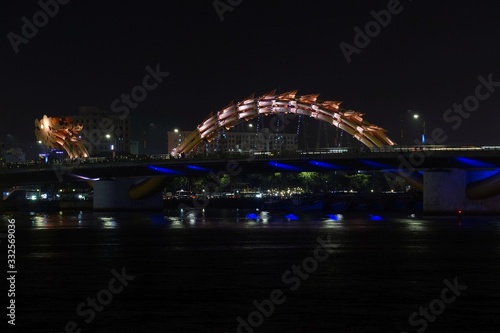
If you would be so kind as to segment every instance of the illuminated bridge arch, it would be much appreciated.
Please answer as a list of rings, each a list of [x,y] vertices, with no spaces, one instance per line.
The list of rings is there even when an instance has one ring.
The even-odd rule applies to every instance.
[[[336,101],[318,101],[319,94],[297,96],[297,90],[277,95],[273,91],[257,98],[252,95],[238,103],[234,104],[233,102],[215,114],[212,113],[170,153],[175,156],[183,154],[188,154],[197,148],[202,142],[209,142],[214,139],[222,128],[229,129],[235,126],[242,120],[249,120],[262,115],[276,115],[289,113],[308,116],[328,123],[350,134],[368,147],[379,147],[396,145],[393,141],[387,137],[385,129],[371,124],[363,119],[363,114],[352,110],[347,110],[340,107],[342,102]],[[129,197],[135,199],[142,198],[155,191],[162,186],[166,176],[154,176],[139,184],[132,186],[129,191]]]
[[[252,95],[238,103],[232,103],[215,114],[211,114],[171,152],[173,155],[188,154],[203,142],[209,142],[214,139],[222,128],[229,129],[238,124],[242,119],[247,121],[261,115],[295,114],[308,116],[328,123],[350,134],[368,147],[392,146],[396,144],[386,136],[386,132],[383,128],[373,125],[363,119],[363,114],[352,110],[347,110],[340,107],[342,102],[336,101],[318,101],[319,94],[297,96],[297,90],[277,95],[274,91],[257,98]]]

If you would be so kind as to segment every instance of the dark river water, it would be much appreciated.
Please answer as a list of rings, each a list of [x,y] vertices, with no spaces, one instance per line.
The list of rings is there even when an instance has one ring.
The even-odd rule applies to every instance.
[[[16,326],[7,325],[7,331],[21,332],[371,332],[500,332],[500,217],[464,217],[461,221],[454,217],[427,218],[392,215],[371,216],[367,213],[341,216],[318,213],[308,215],[240,210],[175,210],[158,213],[97,213],[93,212],[21,213],[1,215],[1,233],[7,233],[8,219],[16,219]],[[7,244],[5,238],[0,238],[4,262],[2,268],[7,276]],[[9,299],[5,296],[3,319],[6,323]]]

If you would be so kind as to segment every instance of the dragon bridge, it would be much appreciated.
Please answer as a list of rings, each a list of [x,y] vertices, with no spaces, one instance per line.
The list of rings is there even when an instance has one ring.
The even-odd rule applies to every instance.
[[[47,117],[45,114],[41,120],[35,119],[35,135],[38,141],[39,141],[48,147],[58,149],[64,149],[70,158],[88,157],[89,153],[84,145],[83,140],[79,137],[84,125],[79,124],[74,124],[74,120],[72,118],[64,117]]]
[[[350,134],[368,147],[392,146],[396,144],[387,137],[385,129],[369,123],[363,119],[363,114],[355,111],[341,108],[341,101],[318,101],[319,94],[313,94],[297,96],[297,90],[277,95],[275,90],[260,97],[255,98],[253,94],[240,102],[236,103],[232,102],[227,106],[216,113],[212,113],[191,133],[171,152],[174,156],[182,154],[188,154],[203,142],[209,142],[215,138],[221,128],[229,129],[238,124],[241,119],[247,121],[261,115],[295,114],[308,116],[328,123]]]

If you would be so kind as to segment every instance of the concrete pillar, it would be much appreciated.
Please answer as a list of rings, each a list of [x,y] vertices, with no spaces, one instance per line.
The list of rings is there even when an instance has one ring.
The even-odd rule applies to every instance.
[[[424,175],[424,214],[429,215],[456,215],[459,210],[466,214],[496,214],[500,213],[500,196],[481,200],[471,200],[466,197],[466,187],[468,182],[479,177],[476,171],[469,171],[458,169],[448,169],[450,170],[426,171]]]
[[[105,179],[94,182],[94,189],[93,206],[94,210],[107,211],[120,210],[159,210],[163,209],[163,201],[161,192],[155,193],[147,198],[135,200],[129,198],[128,193],[130,186],[131,186],[143,180],[141,179],[118,178],[116,179]]]

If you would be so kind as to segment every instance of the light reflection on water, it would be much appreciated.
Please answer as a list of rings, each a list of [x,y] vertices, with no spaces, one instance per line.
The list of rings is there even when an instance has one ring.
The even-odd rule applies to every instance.
[[[101,217],[98,217],[98,219],[102,224],[102,228],[105,229],[114,229],[118,227],[118,223],[116,221],[114,217],[110,216],[105,216]]]
[[[299,224],[305,222],[310,222],[310,218],[306,217],[302,218],[294,213],[294,219],[290,218],[290,214],[277,214],[273,215],[267,211],[262,211],[250,212],[235,210],[228,210],[220,215],[212,213],[208,218],[205,209],[199,210],[194,210],[181,209],[176,211],[152,213],[127,213],[113,212],[115,213],[83,212],[29,213],[30,226],[34,229],[79,228],[117,229],[125,225],[149,225],[157,227],[178,228],[203,227],[221,227],[235,225],[242,227],[255,227],[264,226],[270,223],[275,225],[288,222],[292,227],[295,221]]]
[[[110,229],[110,230],[133,226],[145,226],[165,228],[191,228],[234,227],[252,228],[299,227],[313,227],[333,229],[339,229],[349,226],[363,229],[393,223],[411,231],[424,232],[428,229],[430,221],[414,217],[398,218],[385,217],[380,213],[375,220],[371,214],[351,216],[322,212],[277,212],[254,210],[243,210],[235,209],[231,210],[209,211],[202,209],[181,209],[161,212],[111,212],[107,213],[87,211],[47,213],[30,213],[29,217],[31,228],[38,229],[74,228]]]
[[[288,212],[229,209],[225,210],[185,209],[180,209],[160,212],[106,212],[76,211],[24,214],[22,219],[27,218],[32,229],[83,229],[87,228],[113,230],[128,227],[146,226],[157,228],[212,228],[216,227],[231,228],[293,228],[297,227],[339,229],[347,227],[360,229],[375,228],[391,225],[413,232],[428,232],[430,228],[441,221],[452,222],[463,228],[469,228],[475,223],[473,217],[458,220],[454,217],[444,218],[425,218],[413,216],[398,217],[390,214],[377,213],[376,218],[371,213],[353,215],[323,212]],[[2,220],[12,219],[12,215],[5,215]]]
[[[81,224],[82,218],[81,212],[76,214],[71,214],[67,215],[61,212],[57,213],[31,213],[31,224],[35,229],[60,228],[69,228],[78,227],[79,224]]]
[[[417,220],[404,220],[404,222],[409,230],[412,231],[419,231],[417,232],[427,231],[428,227],[428,223],[425,222],[427,221]]]
[[[179,332],[196,331],[180,328],[191,324],[204,328],[197,331],[236,331],[236,317],[251,313],[254,299],[267,299],[274,287],[286,291],[289,300],[265,322],[269,332],[298,332],[293,325],[305,318],[319,318],[320,325],[300,332],[367,332],[367,320],[374,320],[369,327],[387,324],[383,332],[398,331],[408,328],[408,317],[421,306],[425,306],[439,295],[443,280],[458,276],[460,281],[470,286],[461,298],[432,324],[433,331],[446,332],[443,328],[449,322],[460,321],[452,331],[465,322],[462,309],[477,309],[472,316],[475,323],[488,323],[470,332],[487,331],[488,325],[496,322],[497,307],[491,309],[491,304],[500,298],[497,285],[499,275],[500,223],[498,218],[464,218],[459,222],[456,217],[430,218],[399,216],[377,213],[381,220],[371,220],[369,212],[340,215],[335,212],[294,212],[295,220],[290,219],[289,212],[246,210],[184,210],[157,212],[78,212],[14,214],[18,228],[24,280],[18,297],[23,303],[23,316],[38,325],[43,324],[43,329],[21,330],[27,332],[49,332],[49,328],[60,327],[75,316],[75,305],[106,287],[111,268],[125,267],[129,273],[138,276],[120,297],[128,300],[130,306],[109,307],[97,316],[95,322],[104,327],[114,327],[109,332],[132,332],[116,328],[114,318],[124,318],[123,323],[131,327],[136,323],[137,309],[142,309],[140,321],[175,326]],[[314,254],[318,237],[325,240],[331,235],[331,256],[318,267],[297,291],[291,292],[282,279],[283,273]],[[32,302],[31,299],[47,299],[50,303]],[[0,216],[2,226],[6,225],[6,216]],[[207,314],[209,306],[216,310]],[[81,317],[75,317],[85,327]]]

